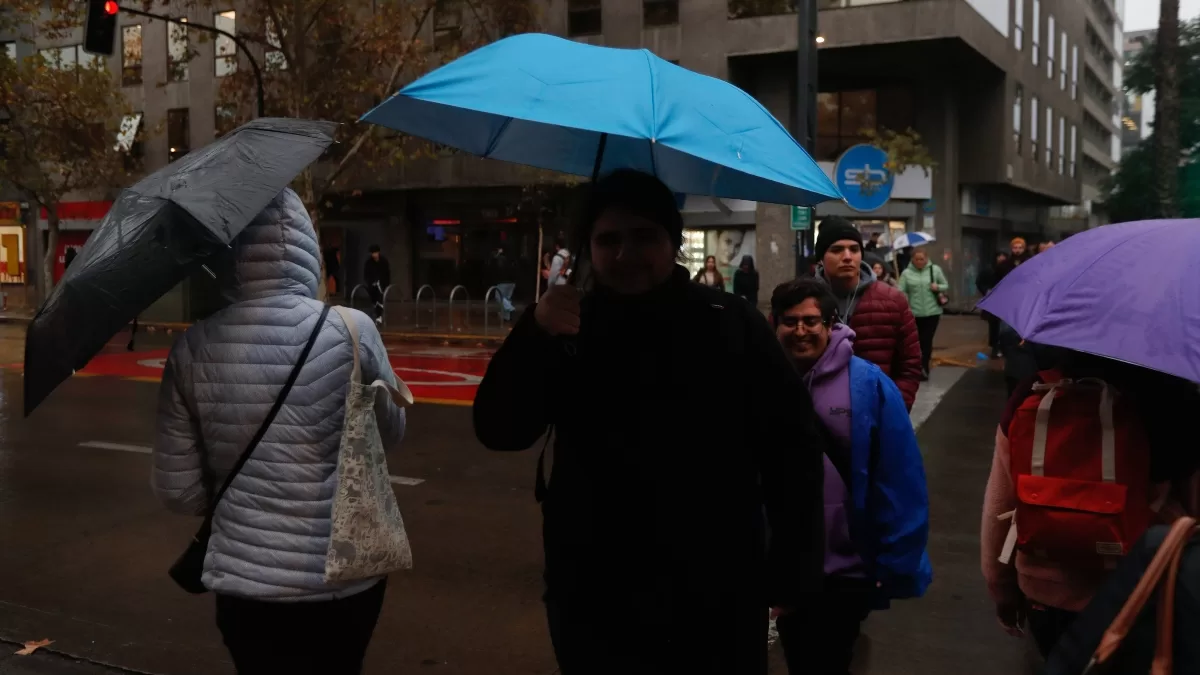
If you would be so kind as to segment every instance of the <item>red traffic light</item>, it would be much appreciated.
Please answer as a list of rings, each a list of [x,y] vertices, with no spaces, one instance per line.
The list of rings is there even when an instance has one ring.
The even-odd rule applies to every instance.
[[[116,15],[119,11],[119,7],[118,3],[112,0],[109,0],[104,3],[103,8],[104,13],[110,15]]]

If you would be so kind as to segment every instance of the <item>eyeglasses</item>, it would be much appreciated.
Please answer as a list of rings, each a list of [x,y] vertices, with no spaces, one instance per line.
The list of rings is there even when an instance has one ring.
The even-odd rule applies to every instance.
[[[794,329],[802,324],[808,330],[813,330],[828,323],[820,316],[814,316],[812,315],[800,317],[787,315],[778,318],[778,323],[790,329]]]

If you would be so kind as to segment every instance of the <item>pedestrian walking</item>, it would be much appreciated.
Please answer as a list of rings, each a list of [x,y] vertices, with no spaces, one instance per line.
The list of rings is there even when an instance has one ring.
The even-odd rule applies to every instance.
[[[159,392],[153,478],[155,495],[171,510],[192,516],[209,512],[214,494],[233,471],[234,477],[216,503],[201,582],[216,594],[216,621],[239,675],[358,673],[383,601],[387,581],[382,576],[347,582],[326,582],[326,561],[338,475],[338,459],[351,370],[357,364],[363,382],[382,381],[393,387],[398,385],[379,334],[368,316],[350,309],[360,348],[355,350],[350,325],[316,299],[320,267],[317,237],[304,205],[293,191],[286,188],[236,239],[224,267],[218,266],[228,306],[183,332],[170,351]],[[405,411],[382,396],[375,406],[379,434],[385,447],[395,447],[403,437]],[[234,469],[244,455],[249,456],[239,472]],[[276,411],[280,424],[269,424]]]
[[[571,271],[571,252],[567,249],[565,236],[561,232],[556,239],[554,246],[554,253],[551,259],[548,275],[548,286],[564,285],[568,283]]]
[[[872,232],[869,237],[869,241],[866,242],[863,249],[868,252],[872,252],[878,250],[881,233],[877,232]]]
[[[1000,323],[997,347],[1004,355],[1004,372],[1008,397],[1012,396],[1022,382],[1029,380],[1036,376],[1040,369],[1038,363],[1038,347],[1023,340],[1009,324],[1001,321]]]
[[[1181,490],[1197,469],[1197,456],[1179,444],[1177,425],[1200,406],[1194,383],[1104,358],[1056,348],[1043,348],[1034,352],[1044,369],[1022,382],[1009,400],[997,432],[993,464],[986,491],[981,528],[981,564],[1001,625],[1012,635],[1021,635],[1027,625],[1045,658],[1125,554],[1151,524],[1171,521],[1186,512]]]
[[[725,285],[724,278],[718,270],[715,256],[708,256],[705,260],[704,268],[699,271],[695,277],[694,281],[700,284],[718,291],[725,291]]]
[[[1027,245],[1025,239],[1021,237],[1014,237],[1010,242],[1010,251],[1006,261],[1005,261],[998,266],[998,272],[996,282],[997,284],[1014,269],[1030,258],[1031,256],[1027,250]]]
[[[590,185],[576,235],[589,270],[580,287],[554,285],[535,307],[527,309],[491,362],[474,403],[475,434],[486,447],[501,451],[523,451],[552,429],[553,453],[540,459],[536,491],[544,518],[546,605],[552,643],[563,675],[659,674],[764,675],[767,606],[802,608],[819,588],[822,572],[821,444],[809,395],[777,342],[765,317],[733,296],[691,282],[690,273],[675,262],[682,246],[683,223],[673,193],[653,175],[620,169]],[[720,363],[727,375],[721,382],[739,395],[720,401],[721,424],[686,422],[721,398],[712,389],[710,370],[697,363]],[[542,465],[550,464],[548,484]]]
[[[364,282],[374,306],[375,321],[376,325],[382,325],[384,309],[384,293],[391,284],[390,264],[382,254],[379,245],[373,243],[369,249],[369,256],[364,265]]]
[[[757,307],[760,281],[758,273],[755,268],[753,257],[749,255],[744,255],[741,260],[738,270],[734,273],[733,282],[733,293],[747,301],[752,307]]]
[[[335,246],[330,246],[324,252],[324,260],[326,279],[326,286],[328,295],[333,296],[338,293],[339,285],[339,281],[341,277],[341,255],[340,248]]]
[[[981,296],[987,296],[999,282],[1001,267],[1008,261],[1008,254],[1002,251],[996,253],[992,264],[984,267],[976,277],[976,288]],[[981,310],[981,315],[988,325],[988,345],[991,350],[991,358],[997,358],[1002,355],[999,343],[1000,320],[989,312]]]
[[[889,270],[885,261],[878,254],[866,253],[863,258],[870,266],[875,276],[877,282],[883,283],[895,288],[898,286],[897,281]]]
[[[1037,254],[1043,253],[1047,251],[1055,246],[1055,242],[1051,240],[1047,240],[1039,243],[1037,247]]]
[[[855,354],[875,364],[896,383],[904,397],[906,405],[911,409],[922,378],[920,346],[915,322],[904,293],[883,283],[876,283],[875,272],[863,261],[862,236],[856,228],[843,218],[833,217],[822,220],[815,250],[818,263],[815,275],[829,285],[838,301],[839,319],[856,332]]]
[[[875,365],[853,355],[854,331],[838,321],[837,302],[827,286],[814,279],[801,279],[777,286],[770,301],[777,337],[811,393],[813,405],[828,434],[824,456],[824,586],[816,598],[792,612],[778,616],[777,627],[790,674],[847,675],[862,622],[872,610],[886,609],[892,599],[921,597],[933,577],[926,549],[928,537],[928,498],[922,458],[902,395],[894,383]]]
[[[949,284],[940,266],[929,261],[927,253],[921,249],[917,249],[913,255],[911,264],[900,276],[898,287],[906,296],[916,323],[921,353],[922,378],[928,380],[934,339],[944,308],[948,301]]]

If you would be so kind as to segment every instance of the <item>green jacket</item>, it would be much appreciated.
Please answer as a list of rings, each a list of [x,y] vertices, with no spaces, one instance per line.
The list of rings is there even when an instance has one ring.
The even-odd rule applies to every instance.
[[[922,270],[918,270],[915,265],[910,264],[899,277],[899,288],[907,297],[914,317],[922,317],[937,316],[943,314],[943,309],[937,302],[938,293],[931,290],[930,283],[937,283],[940,293],[949,294],[949,284],[941,268],[936,264],[931,262]]]

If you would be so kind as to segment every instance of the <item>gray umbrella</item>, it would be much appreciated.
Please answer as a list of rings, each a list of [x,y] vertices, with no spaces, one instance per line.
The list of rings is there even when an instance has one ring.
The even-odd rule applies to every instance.
[[[226,249],[240,232],[269,202],[332,143],[336,123],[293,119],[257,119],[156,172],[123,191],[50,296],[44,302],[27,330],[24,375],[25,412],[26,416],[62,382],[83,366],[119,331],[146,308],[216,254]]]

